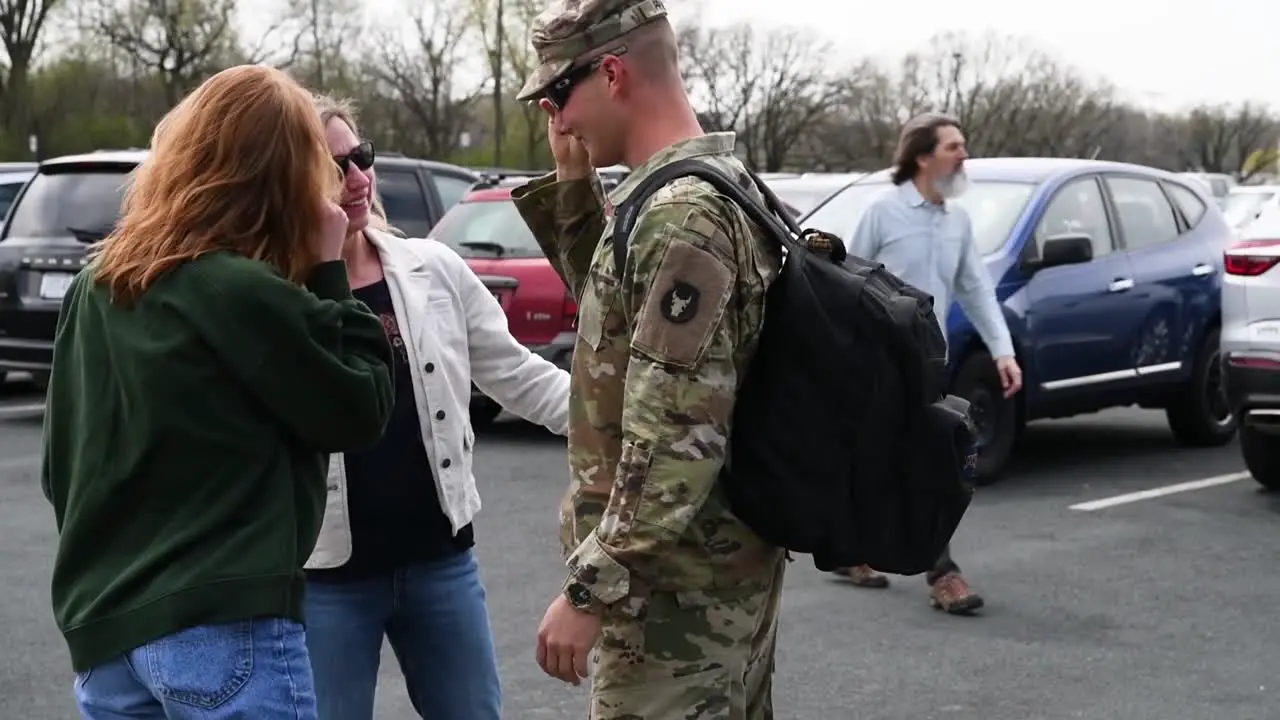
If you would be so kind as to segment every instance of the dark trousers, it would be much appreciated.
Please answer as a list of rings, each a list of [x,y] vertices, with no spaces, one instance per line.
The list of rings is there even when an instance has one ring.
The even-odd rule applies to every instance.
[[[950,548],[948,544],[932,569],[926,575],[927,584],[932,585],[939,579],[949,573],[959,573],[960,569],[951,556]]]

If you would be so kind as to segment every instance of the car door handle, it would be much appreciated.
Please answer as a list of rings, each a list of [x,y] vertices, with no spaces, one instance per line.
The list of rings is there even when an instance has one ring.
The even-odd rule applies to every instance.
[[[1129,290],[1133,288],[1135,284],[1132,279],[1117,279],[1110,283],[1108,287],[1109,292],[1121,292]]]
[[[1215,271],[1211,265],[1201,263],[1192,268],[1192,275],[1198,277],[1204,277],[1213,274]]]

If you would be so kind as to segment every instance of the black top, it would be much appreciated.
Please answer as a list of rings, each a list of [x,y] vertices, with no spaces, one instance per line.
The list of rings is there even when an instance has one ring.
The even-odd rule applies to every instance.
[[[383,438],[376,444],[363,450],[345,453],[348,513],[353,541],[353,553],[348,563],[333,569],[307,571],[308,580],[324,582],[344,582],[365,579],[405,565],[441,559],[470,548],[474,543],[472,526],[466,526],[453,536],[448,518],[443,511],[421,433],[409,362],[386,280],[353,290],[355,296],[379,316],[394,353],[395,406]]]
[[[342,262],[318,264],[304,289],[280,276],[273,267],[229,252],[211,252],[178,265],[156,281],[132,306],[112,301],[109,289],[92,281],[98,260],[77,275],[61,307],[47,402],[41,482],[54,508],[60,534],[52,581],[53,614],[68,643],[73,670],[85,671],[150,641],[195,626],[270,616],[303,622],[304,564],[313,551],[325,506],[328,454],[377,443],[393,407],[392,353],[378,318],[352,296]]]

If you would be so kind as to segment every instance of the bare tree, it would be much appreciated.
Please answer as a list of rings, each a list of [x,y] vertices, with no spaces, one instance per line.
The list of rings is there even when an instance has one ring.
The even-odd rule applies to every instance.
[[[412,144],[420,147],[432,157],[446,157],[457,147],[460,135],[469,126],[475,101],[479,94],[479,87],[469,87],[459,81],[460,69],[471,40],[470,8],[460,0],[431,0],[423,6],[409,12],[409,38],[397,37],[391,32],[385,36],[378,61],[368,69],[390,92],[416,126],[412,131],[421,141]]]
[[[235,53],[235,34],[232,27],[236,0],[103,0],[92,18],[92,30],[101,38],[126,53],[137,66],[157,76],[162,84],[166,101],[172,106],[212,72],[224,65],[227,57]]]
[[[772,172],[783,169],[797,145],[826,110],[834,104],[825,70],[826,59],[832,52],[831,46],[814,43],[810,32],[784,29],[766,33],[760,40],[755,58],[756,74],[759,80],[745,119],[744,130],[747,160],[752,167]]]
[[[311,88],[324,92],[351,93],[357,79],[355,66],[349,59],[351,44],[363,37],[367,26],[362,13],[364,5],[356,0],[285,0],[279,19],[260,45],[262,49],[253,54],[263,59],[271,58],[277,67],[286,68]],[[271,51],[270,44],[278,46]]]
[[[985,118],[991,130],[983,152],[992,155],[1095,157],[1100,154],[1103,141],[1122,118],[1110,86],[1092,84],[1073,70],[1042,54],[1030,61],[1022,75],[1004,79],[992,94],[1001,100],[993,103],[993,111]]]
[[[488,63],[490,79],[498,96],[495,100],[495,108],[514,108],[518,119],[520,146],[526,167],[538,166],[544,153],[546,137],[546,117],[534,103],[513,103],[512,99],[539,63],[529,40],[532,24],[544,7],[540,0],[471,0],[471,20]],[[504,134],[510,131],[504,112],[495,112],[494,119],[495,132]],[[498,27],[498,6],[501,2],[501,32]]]
[[[679,51],[684,65],[682,71],[692,99],[701,109],[700,118],[705,129],[710,131],[739,129],[756,90],[759,79],[756,75],[756,35],[749,24],[743,23],[726,28],[705,29],[694,25],[681,30],[678,36]]]
[[[684,64],[683,73],[693,101],[701,108],[700,119],[706,130],[736,130],[748,165],[772,171],[782,168],[808,128],[834,103],[827,89],[825,66],[829,47],[813,43],[809,33],[786,28],[757,32],[750,24],[742,23],[723,28],[687,28],[679,34],[678,41]]]
[[[1204,171],[1237,174],[1247,173],[1246,179],[1262,169],[1266,162],[1259,163],[1254,155],[1260,151],[1273,152],[1280,137],[1280,126],[1274,116],[1261,106],[1247,102],[1235,107],[1224,105],[1195,107],[1186,118],[1186,142],[1184,156],[1188,164]],[[1246,169],[1247,163],[1253,166]]]
[[[28,78],[38,41],[51,11],[60,4],[62,0],[0,0],[0,42],[3,46],[5,57],[3,64],[4,76],[0,83],[0,107],[7,122],[17,120],[25,124],[25,119],[18,116],[26,107],[25,98]]]
[[[865,60],[836,74],[829,86],[831,104],[815,122],[811,132],[807,133],[814,148],[809,152],[814,158],[814,164],[824,170],[874,170],[882,168],[891,160],[899,132],[900,98],[897,85],[892,77],[874,62]]]

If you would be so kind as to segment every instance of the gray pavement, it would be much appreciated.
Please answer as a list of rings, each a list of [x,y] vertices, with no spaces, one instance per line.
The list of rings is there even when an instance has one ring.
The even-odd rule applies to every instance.
[[[1241,471],[1237,447],[1193,451],[1176,449],[1159,413],[1123,410],[1067,421],[1032,425],[1014,473],[1003,483],[982,489],[955,543],[955,556],[989,603],[980,618],[953,618],[929,609],[922,577],[895,578],[890,590],[857,590],[816,571],[803,555],[789,568],[775,696],[779,719],[946,720],[953,718],[998,720],[1271,720],[1280,717],[1280,624],[1274,619],[1280,592],[1273,566],[1280,557],[1280,497],[1264,494],[1248,479],[1087,512],[1069,509],[1076,503]],[[476,530],[505,686],[506,719],[584,718],[584,693],[542,676],[533,660],[533,638],[542,613],[562,580],[553,528],[565,474],[564,441],[522,424],[506,423],[481,435],[476,466],[485,503]],[[49,615],[48,586],[55,536],[51,512],[38,490],[39,411],[3,409],[31,403],[26,397],[0,399],[0,571],[0,627],[5,651],[0,662],[0,720],[74,719],[66,651]],[[377,718],[413,718],[392,655],[386,653]]]

